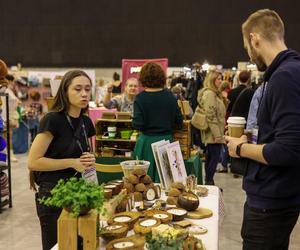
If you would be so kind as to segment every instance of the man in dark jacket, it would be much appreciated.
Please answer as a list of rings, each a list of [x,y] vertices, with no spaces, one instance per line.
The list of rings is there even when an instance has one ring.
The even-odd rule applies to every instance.
[[[233,116],[242,116],[246,118],[246,117],[242,115],[232,114],[233,109],[234,105],[236,109],[236,104],[235,106],[236,101],[241,93],[242,92],[250,85],[251,79],[251,72],[245,70],[240,72],[238,77],[239,83],[239,85],[235,88],[231,90],[228,94],[228,96],[229,104],[227,108],[227,112]],[[250,100],[249,104],[250,106],[251,98]],[[248,114],[248,111],[247,112]]]
[[[225,137],[230,155],[234,157],[242,157],[248,159],[243,182],[243,188],[246,192],[247,198],[244,208],[244,216],[242,228],[243,250],[253,249],[288,249],[290,235],[298,219],[300,208],[300,56],[294,51],[287,48],[284,42],[284,25],[278,14],[274,11],[266,9],[252,13],[242,27],[244,45],[252,62],[256,64],[259,71],[265,71],[264,78],[265,85],[257,112],[258,144],[247,143],[246,135],[239,138]]]

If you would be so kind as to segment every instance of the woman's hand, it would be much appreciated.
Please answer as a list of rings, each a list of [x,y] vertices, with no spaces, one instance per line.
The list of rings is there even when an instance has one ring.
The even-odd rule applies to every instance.
[[[84,166],[91,167],[95,165],[95,161],[96,161],[94,154],[87,152],[85,152],[81,155],[80,160],[80,161]]]
[[[95,156],[92,154],[88,152],[84,152],[80,157],[81,158],[74,159],[74,163],[73,168],[78,172],[83,172],[86,168],[91,167],[93,167],[95,164]]]
[[[112,93],[112,92],[114,85],[113,83],[109,83],[107,86],[107,93]]]

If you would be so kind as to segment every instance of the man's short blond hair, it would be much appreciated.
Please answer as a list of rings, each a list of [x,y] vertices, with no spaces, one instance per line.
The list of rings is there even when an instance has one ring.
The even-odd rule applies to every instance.
[[[137,82],[137,85],[139,83],[138,79],[134,77],[131,77],[127,79],[125,83],[125,86],[127,86],[129,82],[133,81]]]
[[[254,32],[258,33],[262,36],[267,40],[271,42],[277,39],[284,40],[284,24],[282,20],[278,14],[274,11],[269,9],[262,9],[257,11],[250,15],[246,21],[242,24],[242,32],[244,37],[248,40],[249,40],[249,34]]]

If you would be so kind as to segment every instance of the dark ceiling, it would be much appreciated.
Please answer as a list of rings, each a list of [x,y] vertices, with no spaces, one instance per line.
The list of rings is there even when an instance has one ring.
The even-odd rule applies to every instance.
[[[72,66],[89,67],[120,67],[122,58],[140,59],[145,58],[169,58],[169,66],[181,66],[187,63],[207,61],[214,64],[222,64],[226,67],[232,67],[239,61],[247,60],[248,58],[243,48],[241,32],[241,25],[250,13],[261,8],[268,8],[276,10],[281,16],[286,26],[286,39],[288,46],[300,51],[300,22],[299,13],[300,1],[268,1],[212,0],[208,1],[192,0],[154,0],[150,1],[130,0],[95,0],[91,1],[67,0],[44,0],[20,1],[14,0],[6,1],[0,0],[1,13],[0,18],[0,57],[10,65],[21,62],[23,66],[46,67],[68,67]]]

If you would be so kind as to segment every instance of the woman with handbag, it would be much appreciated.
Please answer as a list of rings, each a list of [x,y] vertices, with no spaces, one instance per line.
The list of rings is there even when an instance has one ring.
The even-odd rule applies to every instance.
[[[223,100],[222,95],[219,90],[222,80],[222,73],[215,71],[210,71],[207,75],[204,82],[204,89],[199,90],[197,99],[198,103],[198,107],[196,108],[195,115],[192,120],[192,124],[197,127],[197,123],[199,123],[200,127],[198,126],[200,130],[202,141],[206,146],[206,150],[205,173],[206,171],[205,184],[208,185],[214,185],[214,177],[222,148],[222,145],[224,142],[223,138],[225,125],[225,115],[226,109]],[[198,116],[199,121],[196,120]]]

